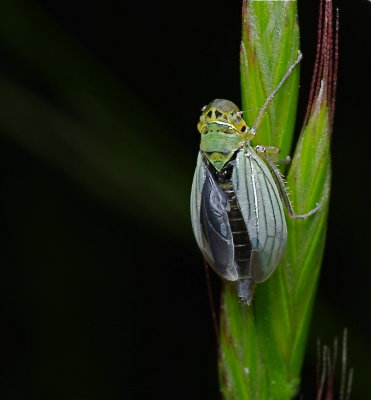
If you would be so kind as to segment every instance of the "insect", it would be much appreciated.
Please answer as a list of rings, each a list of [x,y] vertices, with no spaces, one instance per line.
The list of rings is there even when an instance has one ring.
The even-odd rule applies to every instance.
[[[191,198],[191,214],[193,231],[198,245],[206,261],[220,277],[227,281],[235,282],[239,300],[243,304],[251,304],[256,283],[264,282],[275,270],[284,252],[287,239],[287,231],[282,202],[286,205],[289,217],[303,219],[313,214],[320,208],[318,204],[314,209],[303,215],[296,215],[292,207],[281,175],[274,162],[279,151],[279,148],[260,146],[252,147],[250,141],[254,136],[263,116],[264,111],[302,57],[300,51],[297,60],[292,64],[275,89],[268,97],[260,110],[252,128],[248,127],[242,117],[242,113],[235,104],[227,100],[217,99],[201,109],[202,113],[197,127],[201,135],[200,149],[197,160],[197,164],[193,180]]]

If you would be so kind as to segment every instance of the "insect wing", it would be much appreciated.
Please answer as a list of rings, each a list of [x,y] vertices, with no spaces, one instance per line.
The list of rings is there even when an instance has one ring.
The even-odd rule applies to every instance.
[[[190,206],[192,227],[196,241],[198,245],[202,252],[209,262],[212,261],[211,254],[205,254],[206,244],[202,229],[200,220],[201,212],[201,201],[202,191],[206,177],[206,173],[204,164],[202,158],[201,152],[199,152],[195,171],[192,185]]]
[[[237,197],[237,201],[246,225],[252,248],[252,255],[250,265],[250,271],[252,279],[256,282],[261,282],[267,279],[273,272],[277,266],[283,253],[286,244],[287,236],[287,229],[282,205],[279,193],[269,168],[250,146],[245,146],[238,151],[236,158],[235,165],[232,177],[233,186]]]
[[[191,202],[191,213],[193,230],[198,244],[205,258],[217,273],[224,278],[231,281],[237,280],[238,276],[234,260],[234,250],[232,234],[229,223],[227,211],[231,208],[230,207],[227,197],[217,183],[202,159],[201,153],[199,153],[197,164],[192,187]]]
[[[214,268],[218,274],[228,280],[237,280],[238,276],[234,259],[234,248],[232,232],[229,224],[228,213],[230,210],[230,205],[227,197],[223,190],[218,185],[208,168],[206,168],[206,178],[203,186],[201,208],[202,221],[207,239],[214,261]]]

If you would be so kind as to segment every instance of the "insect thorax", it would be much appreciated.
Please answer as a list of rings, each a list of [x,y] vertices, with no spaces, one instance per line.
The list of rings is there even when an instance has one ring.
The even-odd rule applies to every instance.
[[[235,104],[227,100],[220,99],[216,99],[202,109],[202,113],[198,125],[198,129],[201,134],[201,141],[200,148],[204,153],[207,158],[217,171],[221,171],[226,164],[232,157],[235,152],[243,145],[245,141],[250,139],[250,135],[249,130],[245,122],[241,116],[241,112]]]

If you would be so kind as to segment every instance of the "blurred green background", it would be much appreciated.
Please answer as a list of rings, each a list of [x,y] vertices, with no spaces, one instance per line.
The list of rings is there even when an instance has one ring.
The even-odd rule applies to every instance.
[[[202,259],[192,236],[188,203],[199,138],[195,127],[201,106],[218,97],[239,101],[239,73],[240,1],[191,1],[182,3],[134,2],[109,2],[101,3],[34,0],[4,0],[0,2],[0,92],[1,234],[0,305],[1,309],[0,360],[0,399],[218,399],[216,343],[210,313]],[[349,327],[349,362],[355,369],[353,399],[369,399],[370,319],[369,258],[369,155],[370,32],[371,2],[334,2],[340,9],[340,65],[337,107],[333,137],[333,184],[327,245],[303,377],[303,399],[314,398],[316,339],[331,343],[335,335],[341,336],[344,327]],[[304,115],[316,46],[317,2],[298,4],[303,54],[298,126]]]

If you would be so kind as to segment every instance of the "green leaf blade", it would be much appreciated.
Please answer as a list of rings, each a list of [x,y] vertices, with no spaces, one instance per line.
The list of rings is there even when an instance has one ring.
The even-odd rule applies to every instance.
[[[251,126],[268,95],[273,91],[289,67],[297,58],[299,47],[299,40],[295,1],[286,2],[244,1],[241,52],[241,74],[242,102],[243,110],[248,111],[244,114],[247,124]],[[289,155],[295,121],[295,114],[287,111],[296,107],[298,91],[298,69],[296,69],[285,84],[285,92],[277,94],[274,101],[274,107],[269,107],[263,120],[258,133],[253,143],[279,147],[283,156]]]
[[[314,208],[319,201],[321,207],[315,214],[304,220],[292,219],[287,215],[288,237],[287,247],[283,258],[273,275],[265,282],[257,285],[253,306],[245,307],[239,304],[232,286],[227,285],[224,291],[222,314],[221,353],[231,352],[231,348],[243,349],[245,356],[232,357],[228,360],[221,358],[220,369],[222,388],[226,400],[280,400],[293,398],[297,394],[311,315],[320,271],[325,241],[330,189],[330,148],[333,92],[328,63],[332,41],[329,26],[322,33],[327,40],[322,39],[327,46],[321,49],[321,67],[314,81],[314,96],[310,106],[310,114],[298,141],[288,176],[288,186],[296,214],[303,214]],[[271,2],[250,1],[244,2],[241,53],[241,85],[244,110],[261,106],[297,57],[299,34],[297,26],[295,2]],[[257,131],[254,143],[282,147],[284,157],[291,147],[296,110],[299,68],[295,68],[274,99]],[[250,375],[242,382],[240,373],[238,385],[229,370],[241,370],[247,364]],[[244,113],[247,124],[251,127],[259,110]],[[228,386],[223,385],[224,376],[229,376]],[[239,363],[238,367],[227,363]]]

